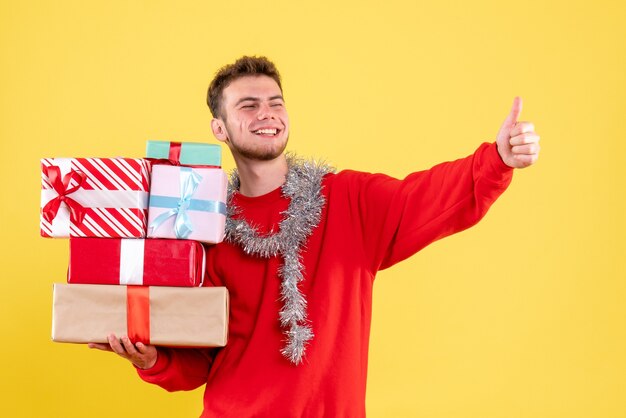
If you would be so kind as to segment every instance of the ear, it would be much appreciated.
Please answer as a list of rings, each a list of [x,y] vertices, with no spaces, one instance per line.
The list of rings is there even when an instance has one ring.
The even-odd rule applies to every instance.
[[[228,136],[224,123],[221,119],[213,118],[211,121],[211,128],[213,133],[216,138],[217,139],[222,142],[226,142],[228,140]]]

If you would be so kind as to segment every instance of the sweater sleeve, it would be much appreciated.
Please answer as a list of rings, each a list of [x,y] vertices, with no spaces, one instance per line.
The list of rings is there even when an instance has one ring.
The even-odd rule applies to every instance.
[[[405,259],[436,240],[468,228],[481,220],[491,205],[510,184],[513,170],[502,162],[495,144],[484,143],[471,155],[463,159],[439,164],[428,170],[413,173],[400,180],[381,174],[366,175],[350,193],[353,197],[357,193],[360,226],[367,260],[372,262],[370,268],[374,271],[387,268]]]
[[[157,361],[153,367],[149,369],[137,369],[139,376],[145,381],[149,383],[155,384],[169,391],[192,390],[206,383],[209,371],[213,358],[212,349],[179,348],[170,348],[158,347],[158,354]]]

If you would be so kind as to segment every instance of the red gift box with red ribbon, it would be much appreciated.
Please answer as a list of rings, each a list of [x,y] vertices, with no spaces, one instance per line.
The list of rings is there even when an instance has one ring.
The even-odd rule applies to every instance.
[[[149,185],[149,163],[142,159],[120,158],[54,158],[56,159],[41,159],[42,178],[40,227],[42,237],[94,237],[139,238],[145,237],[146,231]]]
[[[205,273],[205,249],[201,243],[189,240],[145,239],[78,238],[71,237],[70,242],[70,253],[67,283],[122,285],[171,286],[194,287],[202,285]]]

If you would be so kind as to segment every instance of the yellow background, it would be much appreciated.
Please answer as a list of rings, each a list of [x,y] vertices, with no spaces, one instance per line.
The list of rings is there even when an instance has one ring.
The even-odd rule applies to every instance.
[[[61,156],[143,156],[146,139],[213,141],[203,96],[216,68],[244,54],[268,55],[283,73],[285,94],[292,123],[290,149],[304,155],[326,158],[338,167],[383,172],[398,176],[471,153],[482,141],[492,141],[516,94],[525,98],[522,119],[534,121],[544,147],[537,166],[516,173],[511,187],[477,227],[428,247],[410,260],[380,274],[376,282],[367,399],[368,417],[481,418],[626,417],[626,347],[625,222],[626,8],[622,1],[527,1],[521,2],[297,1],[2,1],[0,8],[0,116],[2,200],[1,206],[2,256],[0,417],[192,417],[200,414],[202,391],[171,394],[140,381],[126,362],[110,354],[50,341],[52,283],[65,281],[68,240],[39,238],[39,158]],[[234,166],[227,154],[225,168]]]

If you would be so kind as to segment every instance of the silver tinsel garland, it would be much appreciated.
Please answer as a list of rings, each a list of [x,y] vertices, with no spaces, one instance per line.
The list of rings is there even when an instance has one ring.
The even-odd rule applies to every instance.
[[[229,181],[226,228],[226,240],[241,246],[246,254],[267,258],[279,255],[283,257],[283,262],[277,274],[281,280],[280,290],[283,306],[279,313],[279,319],[287,339],[286,344],[280,352],[294,364],[299,364],[303,359],[306,344],[313,338],[313,333],[306,314],[307,301],[298,286],[303,279],[303,269],[301,251],[314,228],[319,224],[321,213],[325,203],[325,199],[321,192],[322,188],[321,182],[324,175],[335,171],[332,167],[310,160],[303,160],[288,152],[286,156],[289,169],[282,189],[282,195],[290,200],[288,208],[282,213],[283,217],[276,232],[261,236],[255,228],[242,219],[237,219],[240,211],[232,202],[233,195],[241,187],[237,171],[233,170]]]

